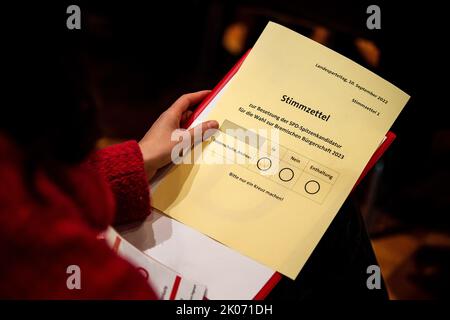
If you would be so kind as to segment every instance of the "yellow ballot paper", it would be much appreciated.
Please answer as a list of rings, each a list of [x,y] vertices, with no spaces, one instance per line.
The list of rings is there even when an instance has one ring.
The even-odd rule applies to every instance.
[[[293,279],[294,280],[354,186],[363,169],[408,100],[409,96],[385,80],[341,55],[305,37],[274,23],[269,23],[237,73],[221,95],[207,118],[218,120],[221,129],[210,140],[198,145],[195,149],[201,148],[201,161],[174,165],[152,192],[152,203],[154,207],[239,252]],[[229,132],[245,132],[247,136],[234,135]]]

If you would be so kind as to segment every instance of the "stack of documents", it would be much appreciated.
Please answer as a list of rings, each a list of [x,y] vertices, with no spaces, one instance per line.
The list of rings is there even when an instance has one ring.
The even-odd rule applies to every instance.
[[[219,120],[220,128],[209,140],[196,146],[194,151],[199,157],[188,154],[183,163],[172,166],[151,184],[153,212],[142,224],[123,228],[119,235],[111,228],[107,238],[112,247],[138,267],[145,266],[152,284],[163,299],[201,299],[205,294],[208,299],[252,299],[271,284],[277,271],[294,280],[349,194],[378,146],[386,139],[385,135],[409,99],[408,95],[370,71],[329,49],[280,25],[269,23],[237,72],[220,89],[213,92],[214,98],[205,103],[190,127],[209,119]]]
[[[222,126],[212,139],[197,146],[201,151],[201,161],[174,165],[152,189],[152,205],[160,211],[273,270],[275,270],[294,280],[352,189],[365,166],[410,97],[385,80],[341,55],[305,37],[274,23],[269,23],[238,71],[217,100],[214,107],[205,119],[217,119]],[[239,131],[248,134],[243,137],[235,133]]]

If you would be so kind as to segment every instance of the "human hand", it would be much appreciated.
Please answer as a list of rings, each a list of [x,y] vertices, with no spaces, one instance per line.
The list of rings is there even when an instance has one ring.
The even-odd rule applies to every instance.
[[[191,116],[192,112],[188,109],[202,101],[211,91],[205,90],[183,95],[179,98],[163,113],[159,117],[154,123],[145,135],[139,142],[139,145],[143,156],[146,174],[149,180],[153,177],[157,170],[163,167],[171,162],[171,152],[175,145],[180,142],[171,140],[172,134],[175,130],[182,128],[180,126]],[[213,129],[217,129],[219,125],[214,119],[200,124],[195,128],[200,128],[202,136],[206,130]],[[194,141],[194,128],[187,130],[191,138],[191,141]]]

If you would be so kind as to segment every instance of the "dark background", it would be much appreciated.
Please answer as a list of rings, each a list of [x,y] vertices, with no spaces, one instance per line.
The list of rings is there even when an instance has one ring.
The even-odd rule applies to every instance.
[[[79,33],[81,41],[70,50],[81,60],[81,71],[87,76],[83,86],[97,108],[102,138],[98,144],[102,146],[128,139],[139,139],[158,116],[182,93],[204,89],[212,89],[233,65],[253,44],[269,20],[274,21],[312,38],[368,68],[411,95],[411,99],[392,128],[398,137],[383,158],[354,193],[365,219],[391,298],[433,298],[446,297],[450,288],[450,187],[450,134],[448,96],[447,20],[445,6],[439,2],[392,2],[320,1],[213,1],[185,0],[181,1],[118,2],[113,4],[93,1],[81,1],[82,29]],[[369,4],[378,4],[381,9],[381,30],[369,30],[366,26],[366,9]]]

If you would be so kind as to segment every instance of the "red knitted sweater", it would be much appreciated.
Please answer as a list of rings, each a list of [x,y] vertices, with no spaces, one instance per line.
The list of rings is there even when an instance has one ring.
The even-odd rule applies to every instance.
[[[0,134],[0,298],[77,299],[156,299],[155,294],[146,281],[134,267],[114,253],[103,241],[96,238],[98,233],[113,223],[125,222],[143,218],[150,213],[149,189],[144,169],[142,156],[138,144],[132,141],[106,148],[97,152],[85,163],[67,170],[67,179],[64,190],[51,181],[42,170],[37,172],[35,179],[35,187],[41,196],[41,201],[32,195],[24,182],[21,151],[12,143]],[[66,283],[70,274],[67,269],[69,265],[77,265],[80,269],[81,289],[69,289]]]

